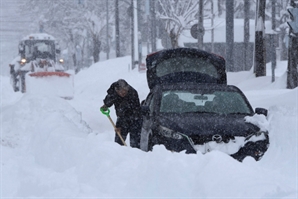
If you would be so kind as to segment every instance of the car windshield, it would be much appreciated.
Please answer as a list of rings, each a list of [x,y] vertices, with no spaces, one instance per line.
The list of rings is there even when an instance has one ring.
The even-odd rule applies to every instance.
[[[25,43],[25,53],[26,57],[30,59],[41,58],[49,58],[53,59],[54,58],[55,50],[55,46],[54,41],[46,40],[26,40]]]
[[[215,66],[211,63],[210,63],[208,59],[192,57],[173,57],[160,62],[156,67],[156,73],[158,77],[161,77],[165,75],[180,72],[193,72],[207,74],[212,77],[217,78],[218,76],[217,70],[216,70]]]
[[[160,110],[161,113],[202,113],[225,114],[251,114],[251,110],[242,95],[236,92],[230,91],[217,91],[205,93],[194,92],[188,91],[170,90],[172,91],[163,91],[162,96]]]

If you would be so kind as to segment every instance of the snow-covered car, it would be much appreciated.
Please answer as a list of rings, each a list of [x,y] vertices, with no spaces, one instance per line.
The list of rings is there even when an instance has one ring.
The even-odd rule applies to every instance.
[[[267,123],[266,115],[268,110],[260,108],[253,109],[245,96],[239,88],[227,84],[225,68],[225,60],[220,56],[197,49],[183,48],[164,50],[148,55],[146,60],[147,74],[147,80],[150,91],[146,99],[142,102],[142,106],[144,117],[141,135],[141,149],[145,151],[151,151],[154,145],[163,144],[169,151],[192,153],[200,152],[205,153],[214,150],[219,150],[225,152],[241,162],[247,156],[251,156],[257,160],[263,156],[269,145],[269,140],[268,131],[265,126],[258,125]]]
[[[267,109],[258,108],[254,111],[244,94],[237,87],[229,85],[217,84],[178,83],[169,85],[163,84],[155,86],[151,91],[143,103],[142,107],[145,113],[141,137],[141,149],[145,151],[152,150],[154,145],[163,144],[168,150],[177,152],[184,151],[187,153],[195,153],[200,152],[204,154],[214,150],[218,150],[228,154],[241,162],[245,157],[250,156],[257,160],[261,158],[267,150],[269,142],[268,130],[253,120],[264,120],[260,124],[266,124]]]

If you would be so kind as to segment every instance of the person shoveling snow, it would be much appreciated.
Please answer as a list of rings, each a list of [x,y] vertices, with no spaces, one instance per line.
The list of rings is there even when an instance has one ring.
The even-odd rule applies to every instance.
[[[119,80],[111,84],[110,88],[107,90],[107,94],[104,100],[103,99],[104,104],[101,108],[102,111],[108,111],[108,107],[115,106],[116,113],[117,117],[115,128],[116,133],[115,138],[115,142],[121,145],[126,145],[124,142],[129,132],[130,134],[130,146],[136,148],[140,148],[140,136],[142,124],[142,120],[141,109],[139,98],[137,91],[124,80],[120,78]],[[120,133],[121,137],[118,135]]]

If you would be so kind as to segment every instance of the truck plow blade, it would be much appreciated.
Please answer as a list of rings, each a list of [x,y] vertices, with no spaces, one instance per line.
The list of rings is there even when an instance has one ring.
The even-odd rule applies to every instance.
[[[65,77],[69,77],[72,75],[64,72],[33,72],[35,73],[30,73],[29,76],[34,77],[43,77],[54,76]]]
[[[72,99],[74,95],[74,76],[75,75],[64,72],[35,72],[31,73],[27,73],[26,76],[26,93],[37,94],[41,94],[61,97],[65,99]]]

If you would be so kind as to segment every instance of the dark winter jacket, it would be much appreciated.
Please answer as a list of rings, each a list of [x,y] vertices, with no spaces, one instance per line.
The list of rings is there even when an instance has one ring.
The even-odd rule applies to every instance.
[[[129,125],[130,121],[140,119],[141,117],[141,110],[140,103],[137,91],[132,87],[129,84],[129,89],[127,95],[124,97],[119,96],[116,92],[115,89],[117,82],[114,82],[107,91],[107,95],[103,101],[104,103],[107,107],[111,107],[113,105],[115,106],[116,114],[118,118],[117,117],[116,127],[123,127],[123,125]]]

